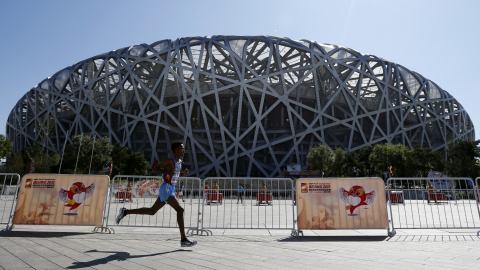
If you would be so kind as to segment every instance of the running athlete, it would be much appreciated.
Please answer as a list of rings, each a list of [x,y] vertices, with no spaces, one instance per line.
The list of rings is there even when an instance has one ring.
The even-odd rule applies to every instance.
[[[167,203],[177,212],[177,220],[181,236],[181,247],[193,247],[198,242],[188,240],[184,231],[184,220],[183,216],[184,210],[180,205],[175,197],[175,186],[179,177],[187,175],[190,171],[186,168],[182,170],[182,162],[181,157],[183,157],[185,150],[184,146],[182,142],[175,142],[171,145],[171,149],[174,154],[171,158],[167,159],[161,164],[154,166],[152,171],[154,172],[163,174],[163,182],[159,189],[158,197],[153,206],[149,208],[145,207],[143,208],[126,210],[126,208],[121,208],[116,220],[117,225],[126,215],[134,214],[143,215],[153,215]]]

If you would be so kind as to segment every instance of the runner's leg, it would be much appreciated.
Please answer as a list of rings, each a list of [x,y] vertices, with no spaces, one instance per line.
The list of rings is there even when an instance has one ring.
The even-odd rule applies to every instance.
[[[159,197],[157,199],[152,207],[149,208],[147,207],[135,209],[125,210],[125,215],[133,214],[144,215],[153,215],[165,205],[165,202],[161,202]]]
[[[168,204],[172,207],[174,208],[174,209],[177,213],[177,221],[179,228],[181,236],[181,240],[187,239],[186,238],[186,237],[184,229],[184,216],[183,218],[184,209],[180,206],[178,202],[175,198],[170,196],[167,200]]]

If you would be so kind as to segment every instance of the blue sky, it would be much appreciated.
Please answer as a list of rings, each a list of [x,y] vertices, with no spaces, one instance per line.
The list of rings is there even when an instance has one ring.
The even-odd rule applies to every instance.
[[[130,1],[118,0],[48,1],[30,0],[26,1],[3,1],[0,5],[0,49],[2,57],[0,64],[0,134],[5,134],[6,122],[12,108],[24,94],[44,79],[66,67],[93,56],[121,48],[143,43],[149,44],[159,40],[191,36],[234,35],[270,35],[290,38],[296,40],[304,39],[348,47],[365,54],[371,54],[402,65],[426,77],[454,96],[468,112],[476,128],[476,139],[480,138],[480,97],[477,80],[480,57],[478,50],[480,42],[480,1],[470,0],[447,1],[443,0],[340,0],[332,1],[316,0],[274,1],[250,0],[234,1],[218,0],[174,1],[146,0]]]

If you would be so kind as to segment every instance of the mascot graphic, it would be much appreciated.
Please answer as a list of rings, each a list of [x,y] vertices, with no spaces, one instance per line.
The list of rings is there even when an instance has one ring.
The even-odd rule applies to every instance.
[[[64,202],[66,207],[70,207],[70,211],[74,210],[81,205],[84,201],[92,196],[95,188],[95,186],[93,183],[87,187],[81,182],[76,182],[72,184],[69,190],[60,189],[59,194],[59,199]]]
[[[352,187],[351,187],[349,191],[346,190],[340,187],[340,191],[339,195],[341,199],[347,203],[346,210],[350,210],[350,216],[354,216],[353,211],[358,207],[362,205],[368,205],[372,203],[374,201],[375,197],[375,191],[369,192],[371,193],[366,193],[363,187],[361,186],[356,185]]]

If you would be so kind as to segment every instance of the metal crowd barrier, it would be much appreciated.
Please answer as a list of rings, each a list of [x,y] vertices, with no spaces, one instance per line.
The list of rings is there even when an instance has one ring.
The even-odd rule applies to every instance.
[[[20,175],[15,173],[0,173],[0,224],[5,224],[8,231],[10,222],[13,216],[13,212],[16,204],[17,193],[19,188],[20,182]]]
[[[387,197],[391,224],[393,235],[395,234],[395,229],[459,229],[480,228],[480,217],[478,185],[478,177],[475,186],[471,178],[456,178],[446,177],[444,178],[390,178],[387,182]]]
[[[215,177],[204,179],[202,185],[204,193],[200,216],[200,222],[202,231],[210,232],[208,229],[291,229],[293,233],[295,230],[295,195],[294,184],[292,180],[287,178],[236,178]],[[239,194],[239,188],[241,184],[243,187],[243,194]],[[265,189],[261,188],[265,185]]]
[[[475,180],[475,186],[474,188],[476,196],[477,204],[477,209],[480,214],[480,177],[477,177]],[[480,229],[477,233],[477,236],[480,236]]]
[[[115,221],[117,215],[122,207],[129,209],[134,209],[153,206],[158,196],[158,190],[162,182],[161,176],[145,176],[117,175],[112,179],[107,196],[107,204],[108,209],[104,212],[104,223],[103,227],[107,228],[117,226],[142,227],[153,227],[174,228],[178,227],[177,224],[176,211],[167,204],[154,215],[128,215],[117,225]],[[180,204],[184,209],[184,228],[190,230],[198,230],[198,216],[200,205],[201,194],[199,194],[201,180],[198,178],[184,177],[180,177],[175,188],[178,200]],[[179,194],[181,182],[184,184],[183,196]]]

